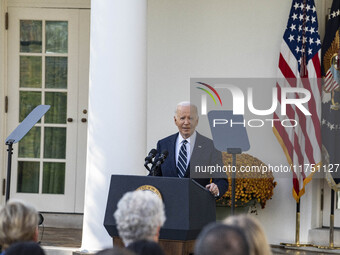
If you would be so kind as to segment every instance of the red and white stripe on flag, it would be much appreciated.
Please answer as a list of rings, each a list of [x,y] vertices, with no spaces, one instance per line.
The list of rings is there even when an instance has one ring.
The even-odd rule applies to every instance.
[[[333,74],[332,74],[331,70],[328,70],[325,77],[324,84],[324,90],[328,93],[338,88],[339,88],[339,84],[337,82],[334,78]]]
[[[273,131],[281,145],[292,170],[293,178],[293,196],[298,203],[300,197],[305,193],[305,186],[311,179],[315,171],[321,164],[321,129],[320,125],[321,109],[321,68],[320,64],[321,48],[321,44],[318,29],[315,6],[313,0],[293,0],[291,11],[286,30],[283,38],[279,60],[278,77],[276,86],[278,90],[278,100],[279,104],[273,118],[281,120],[274,122]],[[304,88],[311,92],[311,99],[303,105],[311,114],[311,116],[305,115],[299,108],[294,105],[287,104],[286,109],[286,115],[281,115],[281,88]],[[306,96],[297,93],[291,93],[286,96],[295,99]],[[291,121],[291,126],[298,124],[294,127],[286,127],[281,124],[283,120]]]

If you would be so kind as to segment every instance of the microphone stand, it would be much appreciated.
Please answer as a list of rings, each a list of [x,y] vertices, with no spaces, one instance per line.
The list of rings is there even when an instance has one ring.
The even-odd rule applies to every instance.
[[[153,159],[156,155],[157,154],[157,150],[156,149],[152,149],[149,153],[145,159],[144,167],[150,172],[151,172],[151,171],[148,165],[149,164],[151,163],[152,165],[154,164]]]
[[[159,172],[158,174],[159,166],[162,165],[157,163],[161,161],[157,160],[157,161],[155,160],[152,165],[150,172],[150,175],[153,176],[159,176]]]
[[[148,166],[149,163],[147,162],[145,162],[144,167],[150,172],[151,171],[149,167]]]
[[[151,166],[150,175],[153,176],[161,176],[160,171],[159,173],[159,168],[160,166],[164,161],[167,157],[168,156],[168,152],[167,151],[163,151],[160,155],[160,156],[155,158],[155,159],[152,163],[152,168]]]

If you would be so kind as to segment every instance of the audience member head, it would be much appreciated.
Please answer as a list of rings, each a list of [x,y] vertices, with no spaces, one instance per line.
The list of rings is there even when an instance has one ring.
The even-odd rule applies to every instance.
[[[116,248],[118,247],[112,247],[114,248],[106,249],[105,249],[96,253],[96,255],[136,255],[136,254],[126,249]]]
[[[159,244],[153,241],[145,240],[138,240],[128,245],[127,248],[128,249],[132,251],[138,255],[164,255],[164,251],[162,249],[159,245]]]
[[[212,254],[217,255],[249,255],[249,248],[246,237],[242,230],[239,227],[216,223],[211,223],[204,228],[198,237],[196,241],[194,255],[210,255]]]
[[[178,128],[179,132],[184,139],[186,139],[190,137],[194,132],[198,123],[198,118],[199,120],[198,114],[197,107],[189,102],[185,101],[178,104],[176,108],[174,119],[175,124]]]
[[[232,216],[225,219],[224,222],[226,224],[240,227],[245,232],[248,242],[250,249],[252,255],[271,255],[272,253],[269,245],[264,231],[259,221],[255,218],[251,216],[245,214],[243,215]]]
[[[0,211],[0,245],[2,245],[3,249],[7,249],[10,245],[17,242],[32,241],[38,241],[38,214],[36,210],[31,206],[20,201],[9,201]]]
[[[40,246],[40,245],[35,242],[18,242],[13,244],[8,248],[6,250],[6,255],[28,255],[26,254],[33,255],[45,255],[44,251],[43,250]]]
[[[119,235],[122,239],[125,245],[126,246],[135,241],[143,239],[152,240],[158,242],[159,232],[165,221],[165,215],[163,202],[161,200],[158,196],[150,191],[141,191],[139,190],[126,193],[120,200],[117,205],[117,209],[114,215],[116,222]]]

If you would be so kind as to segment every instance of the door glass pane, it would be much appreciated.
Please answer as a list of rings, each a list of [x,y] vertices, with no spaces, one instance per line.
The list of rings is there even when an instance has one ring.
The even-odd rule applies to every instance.
[[[21,20],[20,23],[20,52],[41,53],[42,51],[42,21],[32,20]]]
[[[55,194],[64,194],[65,178],[65,163],[59,163],[45,162],[43,166],[43,188],[42,193]]]
[[[41,128],[39,127],[33,127],[19,143],[19,147],[18,151],[19,153],[19,157],[24,158],[40,158],[40,148],[41,132]]]
[[[17,192],[32,193],[38,193],[39,191],[39,162],[29,162],[19,161],[18,164],[18,171],[17,188]]]
[[[66,121],[67,116],[68,82],[68,21],[20,20],[20,42],[19,65],[19,122],[22,122],[35,107],[41,104],[51,105],[51,107],[38,126],[33,127],[19,143],[18,147],[17,192],[24,193],[65,194],[66,158],[66,138],[67,134]],[[49,159],[47,163],[45,159]]]
[[[66,128],[52,127],[45,127],[44,149],[44,158],[50,158],[65,159],[66,149]]]
[[[68,22],[66,21],[46,21],[46,53],[67,53],[68,49]]]
[[[42,59],[41,57],[33,56],[20,56],[20,86],[21,88],[25,87],[30,88],[41,88],[42,80]]]
[[[19,117],[19,122],[20,122],[37,106],[41,104],[41,92],[24,91],[20,91],[20,98]]]
[[[66,123],[67,103],[67,93],[65,92],[46,92],[45,95],[45,104],[50,105],[51,105],[51,107],[45,116],[45,123]]]
[[[46,78],[45,87],[48,88],[67,88],[67,57],[46,57],[46,65],[45,72]]]

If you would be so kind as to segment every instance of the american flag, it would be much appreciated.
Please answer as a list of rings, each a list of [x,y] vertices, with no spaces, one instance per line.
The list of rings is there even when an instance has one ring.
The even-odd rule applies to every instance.
[[[304,115],[299,108],[294,105],[287,104],[286,115],[282,116],[279,106],[274,114],[274,119],[280,119],[280,122],[275,120],[273,130],[281,145],[288,161],[292,167],[293,181],[293,196],[297,202],[305,192],[305,186],[311,179],[314,172],[311,166],[316,165],[315,168],[321,164],[321,148],[322,144],[321,139],[320,123],[321,109],[321,79],[321,72],[320,61],[321,47],[316,10],[314,0],[293,0],[286,29],[283,38],[279,60],[278,77],[276,86],[278,90],[278,100],[281,105],[281,88],[304,88],[311,92],[311,99],[303,105],[313,115],[309,116]],[[299,123],[294,127],[286,127],[281,124],[281,121],[286,119],[294,120],[297,122],[291,121],[292,125]],[[293,94],[291,93],[287,95],[291,98],[301,98],[305,96],[298,93]]]
[[[340,77],[337,76],[338,72],[335,69],[333,65],[327,72],[324,79],[324,87],[323,87],[325,92],[328,93],[329,93],[340,87],[338,81]]]

